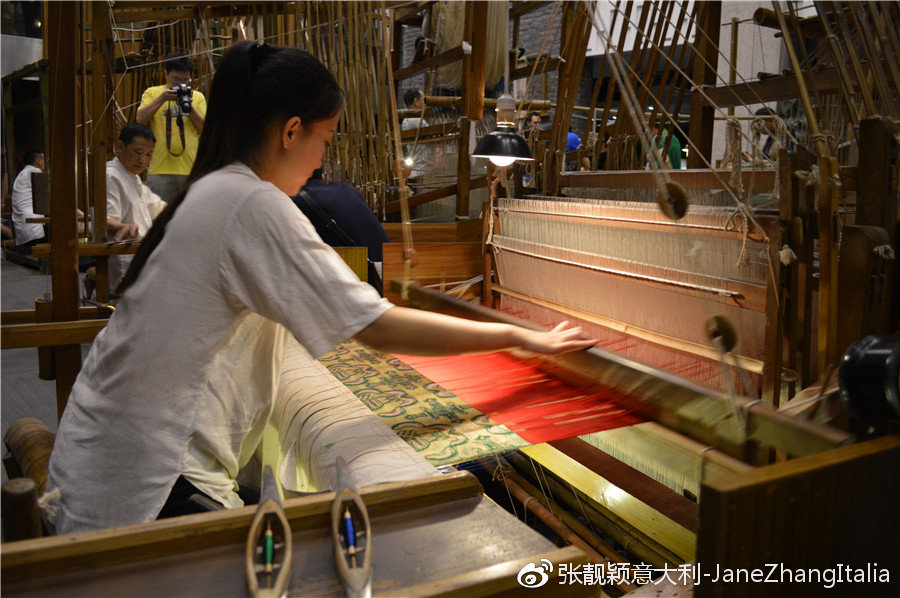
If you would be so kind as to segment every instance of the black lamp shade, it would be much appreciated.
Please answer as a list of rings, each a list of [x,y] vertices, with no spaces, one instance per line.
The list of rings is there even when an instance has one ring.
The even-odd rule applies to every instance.
[[[487,158],[511,158],[515,160],[533,160],[527,141],[511,127],[500,125],[497,129],[483,136],[478,142],[472,156]]]

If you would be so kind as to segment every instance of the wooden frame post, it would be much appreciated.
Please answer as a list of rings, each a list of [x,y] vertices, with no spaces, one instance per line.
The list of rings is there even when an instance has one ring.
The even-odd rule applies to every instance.
[[[111,110],[106,107],[113,92],[111,82],[113,76],[112,67],[113,52],[112,35],[110,28],[109,4],[103,3],[91,2],[92,33],[91,112],[93,120],[90,138],[90,198],[94,209],[93,232],[93,243],[106,242],[107,230],[106,185],[106,163],[110,149],[107,144],[112,137]],[[96,287],[97,299],[103,303],[109,300],[109,281],[108,256],[98,256],[96,262]]]
[[[693,64],[693,80],[700,85],[715,85],[718,60],[718,49],[721,15],[721,1],[702,2],[698,19],[698,23]],[[690,121],[691,125],[690,137],[696,146],[696,150],[689,153],[687,168],[701,168],[705,166],[704,158],[712,163],[712,155],[714,116],[714,107],[707,104],[696,90],[691,95]]]
[[[76,43],[80,8],[79,3],[71,2],[46,3],[46,22],[45,45],[48,49],[49,64],[51,133],[50,138],[49,165],[52,170],[50,188],[51,203],[50,228],[53,310],[53,321],[58,322],[78,320],[78,257],[76,252],[77,224],[75,215],[77,186],[76,181],[76,119],[74,98],[76,94],[76,54],[73,50]],[[58,416],[61,417],[70,392],[81,366],[81,354],[80,345],[60,345],[54,352]]]

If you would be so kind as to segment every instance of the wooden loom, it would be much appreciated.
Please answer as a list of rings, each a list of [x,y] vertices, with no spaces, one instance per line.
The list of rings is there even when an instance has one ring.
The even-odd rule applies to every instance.
[[[704,519],[704,510],[707,504],[714,504],[703,499],[700,514],[700,521],[707,521],[707,525],[715,526],[725,521],[725,516],[722,512],[727,512],[730,507],[728,503],[729,496],[736,496],[748,492],[760,492],[764,494],[781,482],[785,475],[793,477],[801,487],[800,491],[786,494],[787,499],[802,500],[807,497],[807,492],[815,497],[816,491],[822,484],[836,486],[835,481],[842,473],[834,468],[839,465],[824,467],[814,455],[808,459],[812,461],[788,461],[786,465],[791,471],[785,472],[783,467],[779,471],[778,466],[764,467],[755,470],[752,476],[745,471],[736,477],[722,477],[717,483],[721,483],[720,489],[724,497],[720,502],[722,506],[720,511],[705,510],[708,517]],[[747,470],[747,464],[741,465],[727,459],[713,450],[706,449],[710,445],[720,446],[724,450],[732,450],[744,457],[747,452],[753,453],[752,449],[756,441],[746,443],[741,439],[735,440],[730,437],[729,430],[724,430],[724,437],[720,437],[723,430],[717,430],[715,426],[699,418],[693,419],[681,412],[680,406],[676,400],[669,403],[656,404],[652,402],[641,407],[651,413],[656,413],[660,420],[668,426],[683,428],[685,433],[690,433],[692,428],[696,428],[693,432],[701,437],[702,444],[694,451],[694,463],[699,459],[701,469],[706,470],[706,477],[711,477],[711,471],[707,468],[718,467],[728,465],[734,470]],[[561,190],[566,188],[570,189],[596,187],[608,188],[618,186],[633,188],[637,186],[636,179],[645,173],[639,172],[615,173],[595,173],[572,175],[560,173],[556,165],[562,163],[562,156],[558,151],[560,135],[564,138],[564,124],[566,120],[563,116],[568,108],[570,100],[560,101],[560,117],[554,120],[554,129],[546,147],[546,157],[543,162],[543,169],[534,180],[541,181],[540,188],[544,191],[546,198],[538,200],[525,199],[520,201],[545,201],[549,197],[556,197]],[[775,382],[775,376],[781,373],[780,366],[770,370],[765,367],[765,363],[778,363],[778,352],[770,343],[770,332],[777,339],[778,325],[770,324],[766,329],[763,342],[764,349],[762,354],[756,353],[746,357],[740,362],[749,369],[758,368],[763,380],[755,379],[756,385],[762,384],[769,394],[765,396],[777,404],[774,398],[781,389],[780,385]],[[783,450],[791,454],[802,452],[801,448],[806,441],[797,441],[796,432],[788,432],[787,434],[771,433],[771,428],[766,427],[770,422],[769,411],[762,415],[764,408],[758,405],[747,406],[746,411],[748,415],[749,432],[761,435],[759,439],[768,445],[781,446]],[[671,527],[667,528],[677,530],[667,537],[664,530],[659,531],[667,526],[659,523],[664,520],[652,511],[634,511],[639,514],[639,518],[645,517],[652,520],[652,524],[639,530],[640,534],[647,536],[646,543],[656,542],[661,553],[667,550],[666,545],[670,543],[673,536],[688,537],[687,543],[683,542],[676,552],[670,549],[665,556],[673,560],[687,558],[683,555],[691,553],[690,529],[681,524],[682,530]],[[753,296],[757,299],[754,305],[757,309],[746,308],[748,312],[753,312],[750,317],[760,318],[759,313],[765,313],[768,319],[770,315],[770,299],[783,283],[793,285],[794,280],[775,283],[765,276],[766,284],[760,284],[758,279],[754,288],[753,280],[745,281],[742,287],[744,294],[724,294],[722,303],[727,304],[729,300],[733,303],[738,303]],[[749,537],[750,530],[745,527],[731,537],[719,537],[714,534],[705,534],[701,532],[696,553],[701,560],[717,561],[722,563],[729,562],[722,555],[727,551],[721,546],[729,541],[739,542]],[[894,445],[881,445],[864,447],[860,452],[865,453],[868,449],[873,453],[870,472],[874,472],[895,466],[896,456],[896,449]],[[779,219],[786,230],[794,231],[794,228],[787,227],[786,223],[793,223],[793,218],[799,215],[794,212],[785,212],[785,207],[782,203],[781,212],[776,216],[773,212],[769,221],[771,228],[765,228],[770,240],[770,245],[763,252],[770,252],[778,248],[778,244],[771,241],[777,238],[773,233],[780,230]],[[495,227],[494,233],[497,234],[497,247],[502,246],[501,253],[512,253],[509,248],[509,242],[505,239],[499,239],[502,233],[508,232],[507,227],[500,219],[500,215],[505,206],[499,205],[490,215],[489,223],[493,222]],[[598,372],[602,373],[605,382],[609,382],[609,376],[613,376],[615,371],[593,362],[586,364],[580,364],[577,369],[582,376],[586,375],[590,378],[595,379]],[[636,226],[625,226],[621,227],[648,231],[653,230],[662,235],[677,236],[675,230],[670,233],[664,232],[673,226],[652,220],[650,223],[644,222],[631,222]],[[665,382],[672,382],[665,376],[655,371],[642,370],[642,381],[649,387],[659,386],[662,390],[671,389]],[[847,449],[838,449],[842,452],[835,456],[828,457],[829,462],[843,466],[847,463],[854,463],[853,459],[870,459],[869,456]],[[702,346],[702,338],[695,337],[679,345],[681,349],[674,349],[695,356]],[[581,482],[571,460],[562,462],[562,457],[552,455],[549,459],[545,458],[542,462],[549,463],[552,459],[557,459],[573,469],[563,477],[568,480],[570,485],[575,485]],[[596,160],[607,141],[602,135],[595,138],[592,142],[585,144],[589,148],[593,148],[593,153],[587,150],[586,157]],[[865,498],[872,501],[868,507],[864,507],[863,512],[867,511],[871,513],[887,510],[880,501],[885,494],[879,493],[873,493]],[[651,22],[662,28],[664,22],[658,19],[654,21],[652,16],[657,9],[652,3],[645,3],[642,10],[649,11],[641,19],[645,24]],[[812,522],[807,522],[805,528],[798,524],[796,533],[800,536],[818,538],[822,530],[816,531]],[[537,294],[509,288],[505,282],[501,281],[497,294],[504,298],[512,297],[509,291],[532,297]],[[879,530],[874,530],[869,546],[878,546],[880,542],[886,542],[885,538],[877,534],[891,529],[892,519]],[[805,204],[805,189],[798,189],[787,194],[792,200],[791,209],[794,209],[794,199],[799,207]],[[776,510],[777,505],[773,505],[770,500],[763,497],[751,507],[761,511]],[[582,496],[590,494],[597,491],[591,487],[597,483],[597,477],[585,477],[587,486],[579,486]],[[709,237],[725,239],[732,242],[740,235],[731,231],[722,231],[719,223],[718,235],[710,233]],[[711,110],[708,102],[697,100],[698,113],[704,119],[711,116]],[[702,16],[709,35],[713,36],[711,24],[717,21],[714,14]],[[561,77],[560,90],[564,89],[571,99],[571,88],[566,86],[577,85],[577,81],[570,78],[563,83]],[[684,286],[674,285],[683,290],[677,291],[682,295],[691,296],[690,293],[701,294],[709,292],[696,289],[691,290]],[[719,400],[710,404],[718,405],[723,418],[728,412],[728,403]],[[805,319],[807,326],[812,319],[811,312],[798,307],[799,316]],[[625,120],[621,119],[621,127],[626,127],[622,132],[618,133],[622,144],[626,142],[628,135]],[[842,442],[841,438],[833,438],[822,445],[817,445],[817,450]],[[842,177],[846,190],[851,187],[850,182],[854,180],[851,171],[846,171],[847,177]],[[704,358],[711,364],[716,365],[715,358],[715,350],[706,349],[708,356]],[[705,400],[711,392],[707,391],[695,391],[694,397],[701,401]],[[811,244],[809,245],[809,259],[803,264],[811,270],[813,265]],[[749,561],[737,551],[735,564],[743,564]],[[772,187],[761,182],[762,173],[756,173],[758,186],[768,189]],[[649,331],[655,334],[654,338],[658,340],[663,336],[673,336],[662,332]],[[594,178],[603,179],[602,184],[590,183],[583,179]],[[700,286],[710,286],[697,283],[696,273],[690,273],[694,278],[687,282]],[[539,451],[552,452],[547,449],[543,448],[530,450],[531,456],[536,456]],[[804,333],[802,330],[798,335],[795,331],[794,340],[803,340]],[[790,518],[792,511],[786,510],[780,512],[782,517]],[[648,44],[645,50],[638,48],[638,52],[646,52],[652,54],[652,48]],[[461,190],[464,185],[462,178],[455,185],[455,189]],[[619,444],[634,446],[633,440],[623,441],[619,440]],[[802,221],[801,230],[808,230],[809,221]],[[761,484],[756,483],[756,478],[770,478],[765,483]],[[569,52],[577,56],[577,45],[569,48]],[[698,68],[702,71],[709,70],[708,66],[701,64]],[[833,347],[827,349],[832,355],[836,355],[837,350]],[[765,380],[765,372],[771,373],[768,385]],[[586,447],[580,447],[583,456],[590,449]],[[706,549],[711,550],[716,555],[707,557]],[[646,272],[631,273],[648,278]],[[715,540],[713,544],[704,544],[704,539]],[[571,65],[572,61],[568,60],[557,63]],[[759,239],[750,238],[750,243],[759,243]],[[713,213],[710,218],[717,218],[723,215]],[[623,276],[606,272],[602,274],[612,276]],[[689,181],[681,181],[682,185],[690,186]],[[757,215],[758,219],[764,223],[766,218]],[[631,280],[636,280],[636,275],[625,277]],[[677,422],[691,422],[680,427]],[[684,439],[679,439],[677,444],[681,445],[685,443]],[[822,222],[827,223],[831,220],[824,216]],[[459,132],[460,142],[463,136],[462,127]],[[765,307],[765,312],[759,309],[761,302]],[[623,519],[627,525],[631,525],[630,519]],[[639,206],[629,211],[635,212],[640,210]],[[652,184],[645,184],[644,188],[652,188]],[[606,317],[608,323],[616,318]],[[782,521],[777,519],[773,516],[771,522]],[[805,296],[809,293],[800,291],[800,295]],[[794,177],[788,176],[788,180],[795,181]],[[725,483],[726,479],[731,480],[730,485]],[[777,310],[776,316],[771,320],[777,322]],[[500,269],[500,262],[498,258],[498,272]],[[745,187],[749,185],[749,181],[745,181]],[[545,310],[547,306],[537,306]],[[700,593],[707,588],[699,588]],[[534,253],[533,246],[528,250]],[[664,284],[657,281],[652,281],[656,284]],[[788,443],[787,446],[775,443]],[[745,178],[749,176],[749,172],[744,174]],[[503,269],[507,267],[507,263],[502,265]],[[822,509],[827,511],[827,507],[823,505]],[[608,518],[615,515],[607,513]],[[523,299],[514,297],[518,302]],[[822,547],[829,546],[823,542]],[[530,259],[535,256],[524,256]],[[648,330],[644,327],[641,333]],[[642,339],[651,342],[653,339]],[[611,162],[607,162],[608,166],[612,166]],[[745,310],[741,304],[737,306]],[[878,460],[890,459],[886,462]],[[548,257],[558,257],[556,254]],[[491,280],[489,275],[485,280]],[[637,332],[631,327],[631,332]],[[850,447],[856,450],[860,447]],[[647,558],[653,558],[648,553]],[[802,424],[799,428],[806,428]],[[522,4],[523,9],[528,7]],[[646,220],[644,217],[637,220]],[[683,92],[678,90],[678,95]],[[810,283],[808,278],[805,283]],[[659,35],[663,35],[662,29]],[[708,41],[704,45],[710,45]],[[706,189],[712,188],[706,185]],[[787,426],[793,430],[793,426]],[[727,529],[723,525],[721,529]],[[684,549],[685,544],[689,547]],[[791,338],[789,334],[785,337]],[[740,301],[734,298],[739,297]],[[525,241],[531,243],[535,241]],[[759,287],[764,287],[764,291]],[[658,449],[655,454],[659,454]]]
[[[740,385],[739,377],[718,367],[726,357],[707,341],[704,325],[710,316],[724,314],[739,325],[735,364],[749,372],[742,391],[776,407],[831,366],[851,340],[869,332],[896,330],[896,312],[888,317],[893,260],[876,256],[875,246],[890,246],[897,220],[897,186],[889,183],[876,194],[860,188],[859,172],[897,160],[897,145],[883,145],[897,125],[875,118],[856,122],[858,127],[843,133],[856,136],[862,154],[858,171],[827,157],[815,126],[820,114],[811,108],[804,77],[797,75],[792,93],[802,96],[818,157],[781,153],[778,170],[737,173],[702,171],[666,173],[666,180],[700,191],[685,219],[669,222],[653,205],[655,181],[647,171],[562,174],[560,150],[544,154],[542,196],[499,197],[485,219],[485,301],[544,325],[574,318],[609,346],[656,367],[622,371],[605,356],[559,358],[577,377],[599,386],[621,388],[625,402],[662,425],[522,450],[532,460],[521,464],[524,472],[538,465],[560,482],[557,498],[568,495],[571,510],[599,509],[597,524],[604,529],[631,527],[651,554],[643,560],[691,559],[748,566],[781,556],[793,563],[826,565],[828,557],[859,560],[863,552],[898,564],[891,538],[898,530],[898,518],[890,516],[886,533],[859,511],[844,505],[861,530],[854,534],[807,520],[791,527],[792,512],[770,497],[812,504],[819,514],[840,506],[840,499],[822,503],[822,492],[839,485],[848,468],[858,473],[874,509],[888,509],[892,489],[883,486],[876,471],[884,463],[897,464],[896,436],[786,463],[750,469],[759,462],[757,442],[732,438],[743,451],[712,431],[716,417],[685,421],[686,407],[664,369],[709,385]],[[708,165],[714,97],[736,104],[785,98],[785,89],[761,84],[734,84],[692,93],[692,122],[705,123],[692,147],[691,161]],[[663,515],[652,493],[666,494],[665,488],[623,482],[637,491],[620,511],[607,496],[621,494],[621,488],[603,477],[616,467],[589,442],[680,493],[702,497],[698,519]],[[888,73],[899,63],[884,22],[892,9],[817,7],[818,16],[803,22],[776,4],[772,15],[787,41],[796,72],[801,72],[793,47],[791,27],[872,22],[879,28]],[[704,3],[694,15],[698,30],[694,80],[714,84],[719,18],[717,3]],[[636,36],[631,67],[664,52],[649,40],[652,22],[657,40],[664,36],[667,7],[644,2],[639,25],[649,34]],[[779,191],[780,202],[753,215],[755,229],[731,201],[712,207],[696,205],[749,186],[760,192]],[[841,193],[857,194],[857,223],[882,227],[868,234],[846,225],[839,287],[835,226]],[[863,102],[870,115],[880,108],[891,115],[899,104],[897,80],[876,76],[880,63],[869,47],[868,76],[879,82],[878,100]],[[421,306],[488,320],[505,318],[418,289],[409,296]],[[592,147],[595,167],[601,150],[610,155],[615,136],[637,135],[619,118],[610,137],[605,139],[606,117]],[[862,68],[855,84],[843,73],[841,90],[852,114],[868,90]],[[659,94],[644,85],[639,96],[656,104],[650,120],[666,115],[675,84]],[[698,586],[697,595],[747,595],[748,587]],[[751,510],[767,531],[760,533],[740,521],[736,509]],[[854,41],[845,33],[841,45],[829,38],[838,69],[840,52],[854,53]],[[838,340],[838,296],[850,316]],[[854,294],[852,285],[878,285],[887,280],[884,290]],[[782,248],[798,250],[800,261],[780,263]],[[766,589],[767,595],[796,595],[797,588]],[[671,430],[701,441],[699,446],[671,436]],[[731,463],[711,446],[748,462]],[[749,254],[749,263],[736,268],[740,254]],[[778,432],[778,442],[787,441],[795,432]],[[806,173],[818,161],[818,181]],[[802,548],[792,552],[785,544],[799,541]],[[884,585],[865,590],[889,595]],[[608,115],[613,92],[610,84],[605,111]],[[715,391],[697,391],[709,400]],[[849,282],[858,273],[866,282]],[[807,587],[810,596],[824,590]],[[680,465],[676,453],[689,457]],[[818,264],[818,285],[812,275]]]

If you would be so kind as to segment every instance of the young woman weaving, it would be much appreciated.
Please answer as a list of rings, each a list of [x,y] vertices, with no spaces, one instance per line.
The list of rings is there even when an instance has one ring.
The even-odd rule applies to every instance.
[[[578,350],[594,344],[578,330],[562,326],[551,332],[538,332],[501,324],[485,324],[394,306],[357,278],[316,235],[313,227],[290,200],[320,164],[337,123],[344,96],[331,73],[309,53],[243,42],[228,50],[213,80],[206,119],[195,162],[186,187],[173,197],[145,238],[120,287],[121,302],[106,328],[98,335],[76,381],[60,424],[50,463],[48,491],[60,490],[55,526],[59,534],[136,523],[191,511],[187,497],[197,491],[228,507],[241,506],[233,481],[256,447],[271,410],[287,334],[292,334],[315,357],[350,337],[380,350],[426,355],[492,351],[516,346],[542,354]]]

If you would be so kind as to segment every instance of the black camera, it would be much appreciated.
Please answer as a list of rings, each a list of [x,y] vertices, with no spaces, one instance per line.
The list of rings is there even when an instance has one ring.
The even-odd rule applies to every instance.
[[[177,103],[183,114],[189,114],[192,110],[192,91],[191,87],[185,84],[180,84],[173,88],[177,95]]]

